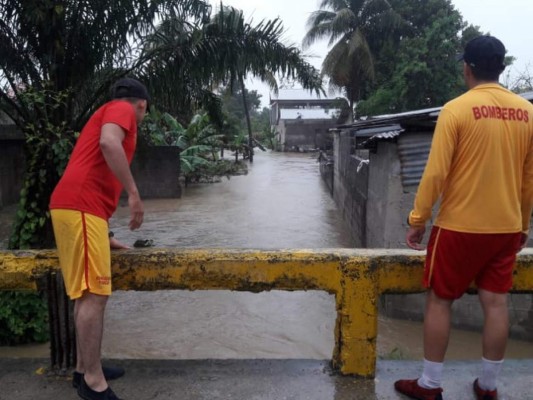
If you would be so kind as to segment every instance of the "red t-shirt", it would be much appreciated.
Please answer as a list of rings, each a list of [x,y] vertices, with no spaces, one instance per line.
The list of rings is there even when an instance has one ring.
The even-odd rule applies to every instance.
[[[127,158],[130,164],[136,147],[137,129],[136,115],[132,104],[122,100],[115,100],[105,104],[94,113],[84,127],[77,141],[65,171],[51,196],[50,209],[69,209],[83,211],[108,220],[116,209],[122,189],[122,185],[109,168],[104,158],[99,144],[102,126],[107,123],[113,123],[118,125],[125,131],[125,137],[122,143]]]

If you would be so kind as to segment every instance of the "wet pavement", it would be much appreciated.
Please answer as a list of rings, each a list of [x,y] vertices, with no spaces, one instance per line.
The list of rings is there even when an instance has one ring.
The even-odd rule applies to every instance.
[[[421,363],[414,361],[378,361],[376,379],[361,379],[340,376],[331,372],[327,361],[307,360],[199,360],[192,361],[147,360],[114,360],[109,363],[126,367],[126,375],[117,381],[113,381],[111,387],[122,398],[128,400],[370,400],[407,399],[393,390],[394,380],[415,377],[419,374]],[[66,400],[78,398],[68,378],[40,374],[42,367],[47,365],[47,359],[0,359],[0,399],[35,400]],[[506,362],[498,382],[501,400],[533,400],[532,382],[533,361],[521,361],[514,360]],[[475,400],[471,386],[480,364],[476,362],[453,361],[446,364],[443,378],[444,400]]]

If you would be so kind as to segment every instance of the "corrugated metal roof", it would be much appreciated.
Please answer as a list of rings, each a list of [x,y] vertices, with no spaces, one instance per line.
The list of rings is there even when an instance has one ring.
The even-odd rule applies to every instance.
[[[385,131],[395,131],[400,130],[403,128],[398,124],[392,124],[385,126],[373,127],[357,129],[352,130],[351,132],[358,137],[372,137],[377,134],[379,134]]]
[[[395,130],[380,131],[380,132],[371,136],[365,141],[360,144],[358,148],[368,148],[374,142],[380,140],[391,140],[397,138],[401,133],[406,130],[400,128]],[[364,136],[362,135],[360,136],[360,131],[357,131],[356,136],[359,137]]]
[[[385,126],[393,124],[396,124],[408,121],[427,120],[436,120],[442,108],[441,106],[436,108],[423,109],[395,114],[389,114],[373,117],[363,120],[359,120],[351,124],[340,126],[339,128],[344,129],[348,128],[359,129],[375,126]]]

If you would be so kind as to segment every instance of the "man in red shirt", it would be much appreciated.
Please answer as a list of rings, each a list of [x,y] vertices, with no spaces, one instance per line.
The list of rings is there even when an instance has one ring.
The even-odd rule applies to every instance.
[[[77,338],[77,363],[72,385],[77,388],[79,396],[87,400],[114,400],[119,399],[109,387],[106,380],[119,377],[125,372],[120,369],[102,368],[100,356],[104,314],[107,301],[111,293],[110,243],[108,221],[117,207],[122,188],[127,192],[130,211],[129,227],[133,230],[141,226],[144,214],[143,205],[130,168],[136,145],[138,124],[144,119],[148,107],[149,95],[144,85],[133,78],[123,78],[114,85],[112,94],[113,100],[105,104],[94,113],[84,127],[77,141],[66,169],[51,197],[50,206],[59,259],[67,293],[75,302],[74,315]]]

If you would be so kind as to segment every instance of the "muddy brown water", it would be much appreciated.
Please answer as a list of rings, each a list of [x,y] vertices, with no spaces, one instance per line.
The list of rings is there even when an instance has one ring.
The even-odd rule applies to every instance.
[[[173,359],[195,359],[214,358],[227,359],[280,358],[329,359],[334,347],[335,302],[333,296],[321,291],[294,292],[276,291],[257,293],[218,291],[173,291],[135,292],[117,291],[112,296],[107,307],[103,355],[108,358]],[[119,240],[131,246],[137,239],[152,239],[156,247],[277,249],[284,248],[351,248],[353,244],[343,220],[319,174],[315,154],[257,153],[248,175],[225,178],[220,183],[192,185],[185,189],[181,199],[145,200],[145,222],[139,231],[131,232],[127,229],[128,209],[121,204],[109,225]],[[420,359],[422,355],[422,326],[420,322],[395,320],[380,316],[378,327],[378,354],[384,358]],[[480,357],[480,338],[479,333],[453,330],[448,359],[472,359]],[[0,348],[0,357],[47,357],[48,344]],[[511,340],[507,354],[508,358],[533,358],[533,343]],[[7,208],[0,213],[2,224],[7,224],[14,208]]]

